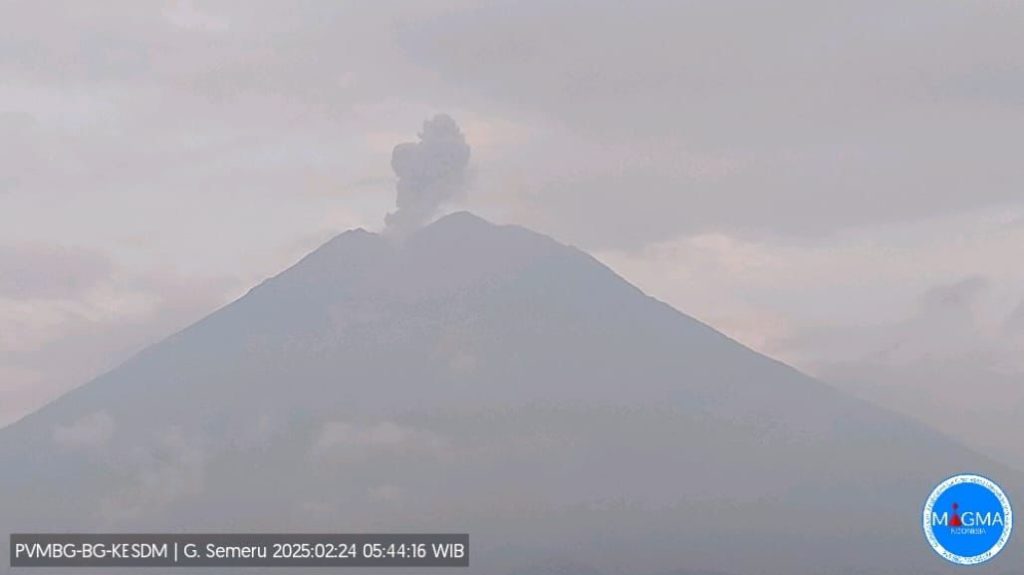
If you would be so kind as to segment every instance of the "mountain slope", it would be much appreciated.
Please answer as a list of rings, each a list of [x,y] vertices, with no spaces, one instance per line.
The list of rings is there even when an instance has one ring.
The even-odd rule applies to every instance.
[[[475,573],[514,573],[540,565],[574,565],[580,572],[637,573],[708,570],[736,573],[949,573],[923,542],[917,514],[933,485],[964,469],[990,474],[1013,494],[1024,484],[1017,475],[916,424],[849,397],[738,344],[636,289],[585,254],[518,227],[497,227],[464,212],[446,217],[399,244],[360,230],[344,233],[244,297],[0,433],[2,520],[10,530],[470,531]],[[1022,563],[1019,550],[1007,549],[984,573],[1016,572]]]

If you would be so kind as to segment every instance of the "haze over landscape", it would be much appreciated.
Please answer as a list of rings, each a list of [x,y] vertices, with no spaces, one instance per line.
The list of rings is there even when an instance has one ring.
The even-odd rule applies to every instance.
[[[172,532],[270,531],[377,532],[468,531],[475,541],[471,573],[691,573],[710,570],[741,574],[947,573],[921,539],[918,522],[922,492],[965,467],[994,476],[1014,491],[1024,484],[1021,476],[923,426],[850,397],[746,348],[634,288],[588,255],[520,227],[498,227],[465,212],[447,216],[399,241],[360,230],[343,233],[240,299],[0,433],[2,529],[23,531]],[[1024,551],[1014,547],[984,572],[1012,574]]]
[[[18,0],[6,4],[0,26],[0,436],[0,529],[471,530],[486,574],[946,573],[921,539],[916,512],[938,479],[966,469],[990,472],[1015,494],[1024,491],[1024,269],[1018,262],[1024,241],[1024,162],[1024,4],[1005,0],[852,2],[487,1],[73,3],[48,5]],[[981,573],[1019,573],[1022,550],[1015,544]],[[268,499],[264,510],[245,507],[252,498]]]

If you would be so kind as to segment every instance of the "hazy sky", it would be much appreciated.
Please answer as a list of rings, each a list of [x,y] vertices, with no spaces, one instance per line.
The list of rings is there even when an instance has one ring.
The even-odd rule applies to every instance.
[[[981,370],[1024,371],[1024,193],[1024,3],[1013,0],[842,2],[467,2],[463,1],[245,2],[3,2],[0,24],[0,424],[114,364],[132,351],[204,315],[345,228],[380,229],[395,200],[391,148],[414,137],[425,119],[440,111],[454,116],[473,149],[469,197],[459,204],[495,221],[520,223],[586,249],[649,292],[760,350],[817,373],[851,363],[915,364],[936,356]]]

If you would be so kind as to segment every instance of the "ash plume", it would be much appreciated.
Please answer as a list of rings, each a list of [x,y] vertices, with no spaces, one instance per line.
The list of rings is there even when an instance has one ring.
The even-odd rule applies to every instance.
[[[393,150],[391,165],[398,178],[396,186],[397,196],[396,203],[397,209],[386,216],[386,231],[400,235],[404,235],[427,223],[444,203],[458,198],[464,193],[466,185],[466,172],[470,156],[470,147],[455,121],[448,115],[440,114],[424,122],[418,141],[398,144]]]

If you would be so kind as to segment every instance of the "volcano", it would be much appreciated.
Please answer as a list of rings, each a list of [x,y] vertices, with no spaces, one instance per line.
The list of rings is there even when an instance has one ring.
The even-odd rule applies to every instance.
[[[519,227],[494,225],[467,213],[456,212],[397,242],[360,229],[343,233],[238,300],[0,432],[0,526],[8,532],[112,531],[185,532],[469,532],[473,565],[457,573],[731,574],[736,575],[952,573],[923,540],[920,507],[933,487],[950,475],[970,470],[994,478],[1011,495],[1024,493],[1024,481],[1012,471],[959,445],[943,434],[851,397],[748,348],[644,293],[583,252]],[[1014,544],[976,573],[1019,573],[1024,557]]]

